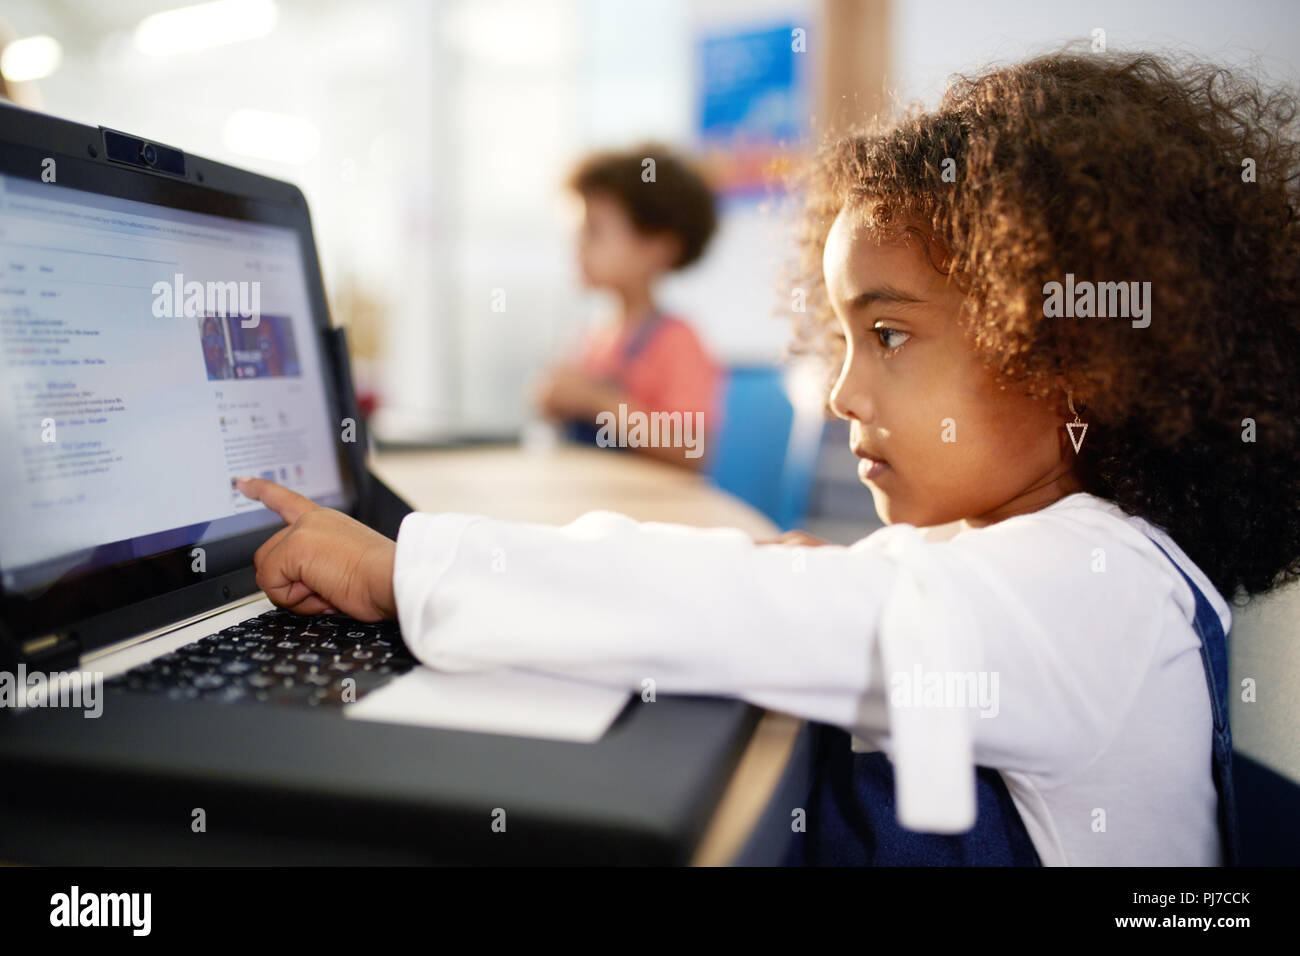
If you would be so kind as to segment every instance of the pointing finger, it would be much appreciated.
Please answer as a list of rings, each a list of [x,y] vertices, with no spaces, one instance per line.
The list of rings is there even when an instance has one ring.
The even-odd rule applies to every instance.
[[[275,512],[289,524],[293,524],[301,515],[320,507],[308,498],[273,482],[258,478],[236,478],[237,485],[242,493],[248,498],[259,501]]]

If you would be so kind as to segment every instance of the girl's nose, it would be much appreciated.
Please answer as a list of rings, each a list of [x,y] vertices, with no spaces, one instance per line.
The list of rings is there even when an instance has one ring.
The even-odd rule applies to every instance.
[[[874,418],[874,404],[871,400],[866,379],[854,369],[854,363],[846,362],[830,395],[829,407],[836,416],[846,420],[857,420],[866,424]]]

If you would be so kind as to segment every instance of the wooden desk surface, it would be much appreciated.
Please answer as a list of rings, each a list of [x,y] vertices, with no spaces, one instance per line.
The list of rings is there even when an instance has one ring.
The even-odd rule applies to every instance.
[[[417,510],[481,514],[500,519],[562,525],[595,508],[617,511],[643,521],[662,521],[702,527],[736,527],[757,538],[776,536],[777,528],[758,511],[711,485],[706,479],[675,467],[633,455],[572,446],[542,452],[495,446],[485,447],[387,452],[374,455],[370,466],[376,475]],[[747,746],[692,861],[694,865],[727,865],[735,858],[766,805],[789,758],[802,720],[767,710]]]
[[[549,452],[529,452],[513,446],[480,447],[376,454],[372,459],[373,472],[420,510],[473,513],[508,520],[564,525],[591,509],[617,510],[641,521],[666,521],[705,527],[736,527],[758,538],[778,534],[774,525],[757,510],[711,485],[706,479],[677,467],[630,454],[566,445]]]

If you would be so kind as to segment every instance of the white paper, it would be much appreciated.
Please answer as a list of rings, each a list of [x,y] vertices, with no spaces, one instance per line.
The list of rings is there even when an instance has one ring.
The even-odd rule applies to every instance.
[[[627,691],[515,669],[457,673],[437,671],[424,665],[376,689],[343,708],[345,716],[355,719],[588,743],[599,740],[624,707],[631,694]]]

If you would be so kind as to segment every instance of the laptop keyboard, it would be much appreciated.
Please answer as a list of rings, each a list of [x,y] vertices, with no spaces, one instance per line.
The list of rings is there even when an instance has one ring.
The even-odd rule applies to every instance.
[[[403,643],[395,622],[367,623],[336,615],[301,616],[276,608],[184,646],[105,681],[105,689],[115,693],[148,693],[176,699],[210,699],[228,703],[258,701],[292,705],[333,707],[350,702],[418,665]]]

